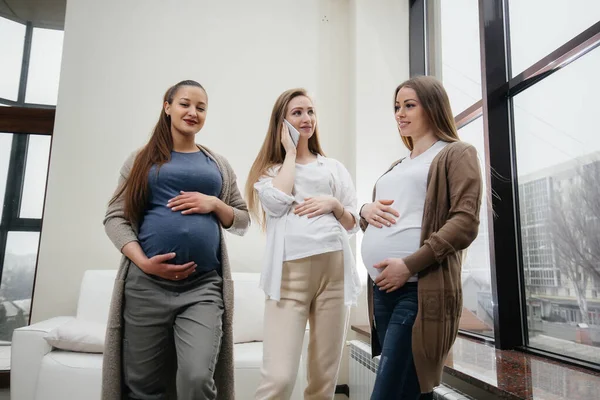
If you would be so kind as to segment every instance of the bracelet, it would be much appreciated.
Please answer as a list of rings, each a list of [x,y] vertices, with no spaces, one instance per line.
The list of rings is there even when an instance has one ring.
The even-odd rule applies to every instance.
[[[335,214],[334,212],[333,214],[334,216],[339,222],[340,220],[344,215],[345,211],[345,208],[343,208],[343,211],[340,217],[338,218]]]
[[[369,203],[366,203],[362,205],[359,211],[359,218],[365,218],[362,215],[362,209]]]

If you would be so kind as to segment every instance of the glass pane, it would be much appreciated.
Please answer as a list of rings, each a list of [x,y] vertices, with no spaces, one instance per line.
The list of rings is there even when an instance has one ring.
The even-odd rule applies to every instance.
[[[546,78],[514,98],[514,107],[523,261],[530,346],[593,362],[600,363],[600,136],[596,117],[598,100],[593,87],[600,87],[600,77],[597,72],[600,61],[600,49],[596,49],[565,68]]]
[[[480,215],[480,223],[478,236],[466,252],[462,270],[463,300],[463,311],[459,327],[461,329],[493,337],[494,333],[494,327],[493,306],[491,288],[491,268],[490,261],[487,204],[489,204],[484,190]],[[480,117],[459,130],[459,135],[462,140],[471,144],[477,149],[485,187],[487,187],[485,176],[485,156],[483,119]]]
[[[33,286],[40,232],[10,232],[8,235],[0,288],[0,296],[3,300],[0,304],[0,341],[11,341],[13,330],[28,324]]]
[[[453,112],[455,116],[482,98],[481,79],[481,70],[478,9],[478,0],[454,0],[441,2],[441,33],[437,36],[441,42],[441,62],[442,74],[441,78],[448,93]]]
[[[562,0],[509,0],[510,39],[512,71],[514,77],[600,20],[600,0],[579,0],[575,3]]]
[[[2,210],[0,210],[0,223],[2,220],[2,216],[4,208],[4,199],[7,181],[10,156],[12,144],[12,139],[13,135],[9,133],[4,133],[0,132],[0,201],[2,202],[3,206]]]
[[[32,46],[25,102],[29,103],[56,105],[58,92],[64,32],[56,30],[34,28],[32,40]]]
[[[25,25],[0,17],[0,54],[0,88],[0,97],[11,100],[16,101],[18,97],[18,93],[22,63],[25,34],[26,29]]]
[[[40,219],[42,215],[48,168],[51,138],[50,136],[30,135],[29,139],[22,199],[21,203],[20,214],[20,218],[33,218]]]

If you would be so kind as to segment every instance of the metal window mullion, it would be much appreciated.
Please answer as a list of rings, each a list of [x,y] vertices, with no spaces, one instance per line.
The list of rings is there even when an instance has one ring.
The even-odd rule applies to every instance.
[[[537,62],[518,75],[510,79],[509,86],[509,95],[512,97],[542,80],[580,58],[594,49],[600,46],[600,21],[599,21],[552,52],[548,55]]]
[[[12,230],[14,221],[19,220],[19,215],[24,182],[27,153],[29,139],[29,135],[13,135],[10,158],[8,169],[5,194],[3,201],[2,220],[0,232],[0,281],[1,283],[5,257],[8,232]]]
[[[7,105],[14,106],[19,105],[19,103],[17,101],[11,100],[4,98],[0,97],[0,103]]]
[[[23,56],[20,77],[20,81],[17,102],[20,106],[21,105],[25,104],[25,99],[26,93],[30,59],[31,55],[32,42],[33,30],[33,25],[30,21],[26,25],[26,30],[24,44]]]
[[[421,75],[426,75],[428,71],[427,64],[427,56],[428,46],[426,41],[427,37],[426,30],[427,26],[426,21],[426,0],[411,0],[409,8],[409,73],[410,77]]]
[[[32,103],[25,103],[23,104],[19,104],[19,106],[26,108],[48,109],[54,109],[57,107],[53,105],[42,104]]]
[[[1,229],[4,229],[8,232],[41,232],[42,219],[24,218],[17,218],[6,222]]]
[[[455,121],[457,130],[459,130],[473,121],[482,116],[483,111],[482,108],[482,100],[475,103],[456,116],[455,117]]]
[[[485,137],[485,147],[489,164],[486,168],[487,177],[491,183],[491,192],[487,194],[492,201],[493,210],[488,210],[488,219],[493,222],[490,226],[490,249],[491,259],[492,293],[494,304],[494,322],[496,347],[502,349],[513,349],[524,344],[525,332],[524,288],[521,282],[521,269],[520,240],[518,216],[518,188],[513,135],[512,103],[508,96],[508,83],[510,75],[510,50],[508,24],[507,0],[479,0],[483,94],[483,110]]]

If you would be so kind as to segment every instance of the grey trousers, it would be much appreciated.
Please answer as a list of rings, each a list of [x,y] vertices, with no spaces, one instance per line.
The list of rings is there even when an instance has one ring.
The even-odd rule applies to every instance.
[[[124,295],[123,364],[125,391],[129,399],[150,400],[160,400],[167,399],[167,375],[176,373],[168,367],[169,349],[175,348],[177,361],[176,383],[178,400],[207,400],[216,399],[217,394],[213,375],[219,352],[222,334],[222,318],[224,306],[222,296],[222,279],[216,271],[195,275],[183,281],[173,282],[148,275],[132,264],[125,282]]]

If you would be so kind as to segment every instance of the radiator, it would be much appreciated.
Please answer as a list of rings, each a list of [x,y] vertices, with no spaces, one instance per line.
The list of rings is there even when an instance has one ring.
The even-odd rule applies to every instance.
[[[350,398],[353,400],[369,400],[374,386],[379,357],[372,359],[370,346],[359,340],[353,340],[349,342],[350,349],[349,354],[349,384]]]
[[[348,342],[350,359],[349,360],[349,391],[351,400],[369,400],[373,389],[379,361],[379,357],[371,358],[371,352],[370,345],[358,340],[353,340]],[[450,399],[455,400],[468,400],[472,398],[448,386],[442,384],[434,390],[434,400],[441,400]]]

